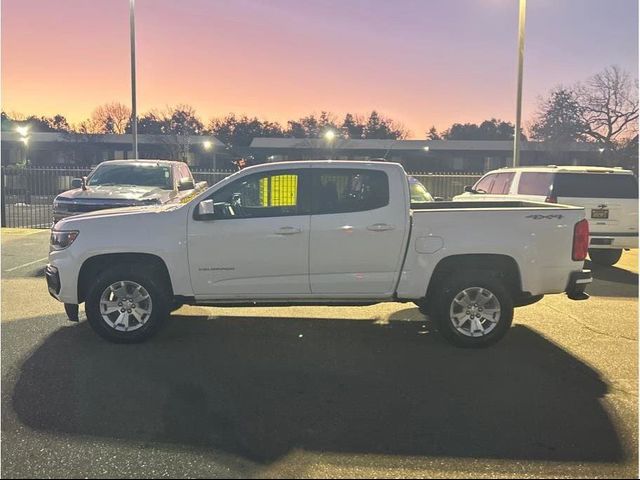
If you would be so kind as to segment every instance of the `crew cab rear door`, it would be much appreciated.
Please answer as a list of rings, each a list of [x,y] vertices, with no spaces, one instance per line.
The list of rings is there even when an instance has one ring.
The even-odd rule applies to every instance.
[[[330,294],[342,296],[357,295],[379,296],[393,293],[404,254],[409,226],[409,202],[406,176],[401,168],[353,168],[353,166],[330,168],[311,168],[313,185],[309,267],[312,294]]]

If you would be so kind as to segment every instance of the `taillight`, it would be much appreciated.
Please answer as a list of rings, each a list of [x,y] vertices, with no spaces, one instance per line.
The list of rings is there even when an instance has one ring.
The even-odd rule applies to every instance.
[[[587,220],[583,219],[577,223],[574,228],[572,258],[575,261],[582,261],[586,259],[588,251],[589,239],[589,225]]]
[[[553,195],[549,195],[545,198],[545,202],[548,203],[557,203],[557,197]]]

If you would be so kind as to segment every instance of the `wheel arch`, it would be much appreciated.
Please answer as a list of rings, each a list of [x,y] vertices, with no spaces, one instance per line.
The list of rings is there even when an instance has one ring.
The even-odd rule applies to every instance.
[[[461,254],[446,257],[440,260],[436,266],[431,276],[424,299],[427,305],[433,296],[437,294],[437,290],[447,276],[454,272],[458,272],[463,270],[488,271],[494,272],[497,276],[504,280],[505,288],[516,298],[523,296],[526,292],[522,292],[522,280],[520,270],[515,259],[507,255],[495,254]]]
[[[121,264],[141,264],[148,267],[153,268],[162,279],[170,290],[171,295],[173,296],[173,288],[169,271],[165,262],[162,258],[154,254],[130,252],[101,254],[90,257],[84,261],[79,272],[77,288],[78,296],[78,303],[84,302],[89,289],[91,279],[101,271],[106,268]]]

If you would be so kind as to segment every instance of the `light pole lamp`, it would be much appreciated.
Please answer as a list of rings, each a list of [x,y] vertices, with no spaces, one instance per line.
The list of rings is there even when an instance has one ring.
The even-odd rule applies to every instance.
[[[336,136],[336,132],[331,129],[330,129],[325,132],[323,136],[330,146],[330,151],[332,158],[334,155],[334,144]]]
[[[214,147],[214,146],[213,142],[209,140],[205,140],[202,145],[205,152],[213,151]],[[214,151],[212,159],[212,165],[214,172],[216,168],[216,155]]]
[[[29,163],[28,149],[30,137],[29,134],[30,129],[30,125],[23,125],[15,128],[15,130],[20,136],[20,141],[24,146],[24,153],[25,165],[28,165]]]

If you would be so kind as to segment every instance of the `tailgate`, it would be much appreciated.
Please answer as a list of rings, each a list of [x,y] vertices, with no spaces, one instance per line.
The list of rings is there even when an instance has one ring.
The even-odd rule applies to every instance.
[[[563,197],[558,198],[559,203],[581,206],[585,208],[585,216],[589,222],[590,231],[592,234],[617,232],[621,233],[638,231],[638,206],[636,200],[628,199],[594,199]]]

